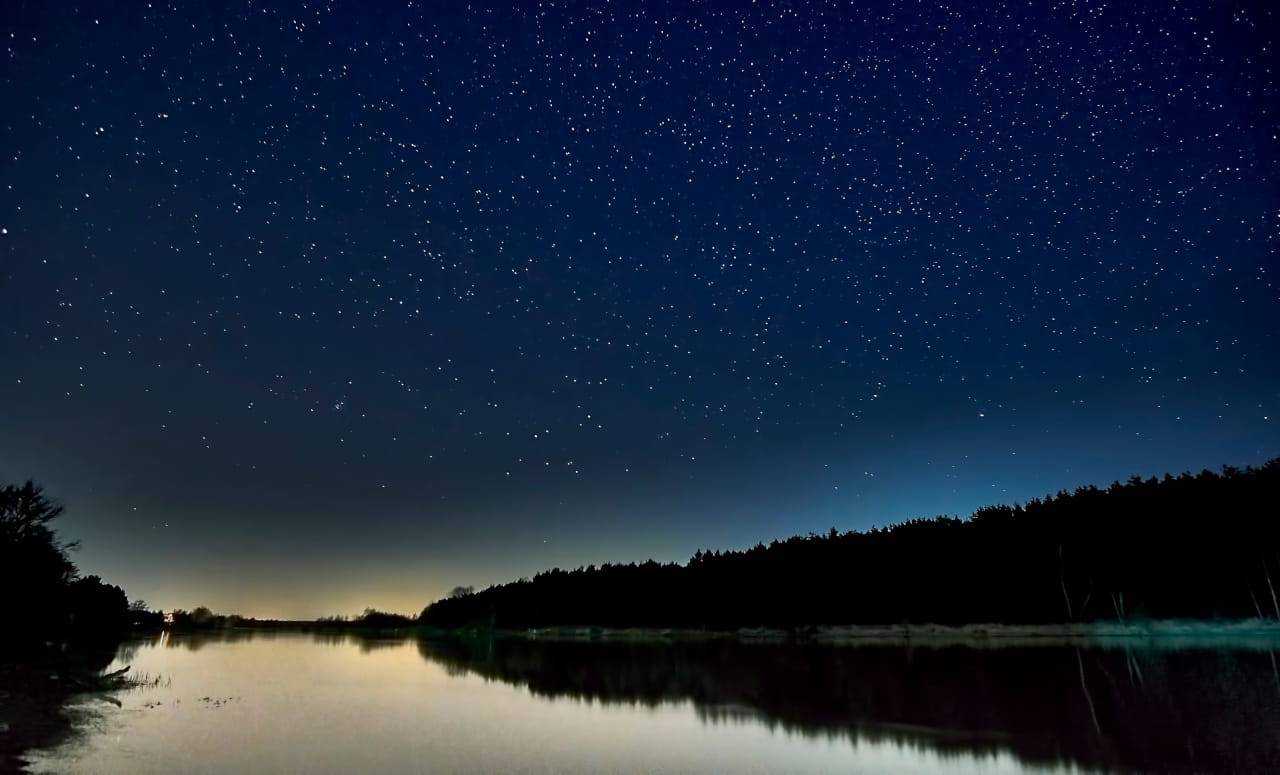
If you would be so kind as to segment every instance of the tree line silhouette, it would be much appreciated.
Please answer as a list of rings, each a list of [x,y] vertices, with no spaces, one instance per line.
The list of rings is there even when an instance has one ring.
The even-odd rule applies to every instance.
[[[195,632],[218,630],[250,629],[255,630],[295,630],[312,632],[330,630],[350,630],[365,631],[398,630],[412,627],[415,623],[413,617],[367,608],[357,616],[338,615],[321,617],[313,620],[294,620],[262,619],[236,614],[218,614],[203,605],[191,610],[179,609],[170,612],[167,628],[174,631]]]
[[[419,622],[433,627],[522,629],[555,626],[647,627],[719,630],[748,627],[799,628],[822,625],[922,623],[1065,623],[1164,618],[1280,618],[1277,584],[1280,580],[1280,458],[1263,465],[1117,482],[1106,488],[1086,486],[1016,505],[982,507],[967,519],[943,516],[866,530],[799,536],[740,551],[697,551],[686,564],[649,562],[551,570],[477,592],[463,589],[424,608]]]
[[[967,519],[944,517],[912,520],[884,528],[793,537],[739,551],[697,551],[686,564],[649,562],[548,570],[533,577],[480,590],[462,586],[423,610],[416,623],[439,628],[522,629],[555,626],[645,627],[729,630],[746,627],[801,628],[824,625],[921,623],[960,624],[980,622],[1031,624],[1155,618],[1280,618],[1280,512],[1277,508],[1280,458],[1259,466],[1118,482],[1105,489],[1089,485],[1019,505],[982,507]],[[0,487],[0,585],[8,594],[6,615],[15,627],[0,649],[21,651],[116,639],[131,630],[159,628],[163,617],[96,576],[82,576],[68,554],[75,545],[61,539],[51,525],[63,510],[31,482]],[[300,624],[221,615],[202,608],[171,613],[173,629],[292,626]],[[312,629],[397,629],[415,624],[409,617],[369,609],[356,618],[332,617],[307,624]]]

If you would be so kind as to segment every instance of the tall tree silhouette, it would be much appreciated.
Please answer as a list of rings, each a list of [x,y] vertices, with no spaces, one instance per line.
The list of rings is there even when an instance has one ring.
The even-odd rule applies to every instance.
[[[0,586],[9,602],[4,616],[26,630],[47,631],[62,625],[68,585],[76,578],[77,569],[67,554],[72,545],[61,540],[50,524],[63,512],[62,507],[50,500],[38,486],[29,481],[21,485],[6,485],[0,489]]]

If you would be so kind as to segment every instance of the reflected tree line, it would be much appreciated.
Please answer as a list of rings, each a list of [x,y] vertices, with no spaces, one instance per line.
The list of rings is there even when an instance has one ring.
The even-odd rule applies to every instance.
[[[926,648],[748,644],[726,641],[674,644],[544,641],[520,639],[418,640],[421,655],[457,673],[470,673],[522,687],[541,697],[649,705],[689,701],[707,723],[755,722],[796,734],[901,743],[953,754],[990,754],[1006,750],[1025,762],[1164,772],[1264,772],[1280,760],[1280,680],[1273,651],[1265,647],[1178,650],[1050,647],[985,649],[968,647]]]
[[[740,551],[697,552],[687,564],[649,562],[548,570],[533,577],[473,592],[465,590],[425,607],[419,619],[430,626],[521,629],[554,626],[655,627],[721,629],[762,626],[794,629],[826,624],[967,623],[977,622],[1035,624],[1166,618],[1280,618],[1280,511],[1276,507],[1280,466],[1279,458],[1261,466],[1118,482],[1106,488],[1089,486],[1016,505],[985,507],[966,519],[947,517],[913,520],[884,528],[796,537]]]
[[[537,640],[533,638],[380,637],[366,631],[319,631],[306,634],[257,630],[226,630],[180,634],[162,641],[165,647],[197,650],[210,643],[231,643],[255,639],[309,637],[327,645],[354,645],[367,654],[408,646],[455,677],[471,675],[521,688],[542,699],[651,707],[687,702],[707,724],[761,724],[780,733],[863,742],[890,742],[953,756],[986,756],[1008,753],[1030,764],[1157,772],[1268,772],[1280,758],[1280,677],[1274,639],[1249,637],[1202,642],[1194,647],[1164,648],[1161,641],[1118,639],[1087,646],[1041,645],[1032,647],[918,646],[836,646],[808,643],[759,643],[727,639],[675,642]]]

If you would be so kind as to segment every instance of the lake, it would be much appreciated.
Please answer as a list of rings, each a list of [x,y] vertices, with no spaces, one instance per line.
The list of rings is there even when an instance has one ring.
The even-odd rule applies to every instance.
[[[126,666],[155,684],[114,694],[121,707],[91,696],[72,704],[77,731],[55,747],[30,754],[33,771],[114,773],[181,772],[983,772],[1131,770],[1264,772],[1280,764],[1280,679],[1273,642],[1134,642],[1006,647],[881,645],[850,647],[717,641],[679,644],[510,640],[446,641],[289,633],[232,632],[218,635],[167,635],[121,647],[112,669]]]

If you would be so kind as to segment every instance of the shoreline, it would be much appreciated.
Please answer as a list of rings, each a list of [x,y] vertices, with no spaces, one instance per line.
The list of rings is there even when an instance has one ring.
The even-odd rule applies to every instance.
[[[706,630],[687,628],[565,626],[519,629],[478,627],[442,628],[418,625],[394,628],[317,626],[309,622],[278,622],[265,626],[250,625],[205,629],[177,629],[168,631],[176,637],[222,636],[286,633],[364,637],[373,639],[414,637],[429,640],[512,640],[590,643],[685,644],[717,642],[843,646],[891,646],[996,648],[1000,647],[1063,646],[1186,648],[1225,648],[1280,649],[1280,619],[1192,620],[1169,619],[1119,622],[1019,624],[977,623],[961,625],[917,624],[877,625],[824,625],[791,629],[756,627],[727,630]]]
[[[728,641],[747,643],[790,643],[847,646],[870,645],[971,646],[1004,647],[1079,645],[1132,645],[1139,642],[1176,648],[1219,647],[1228,642],[1280,647],[1280,620],[1249,619],[1228,621],[1162,620],[1123,623],[1115,622],[1044,624],[1029,625],[981,623],[961,625],[917,624],[887,625],[824,625],[791,630],[764,627],[717,631],[674,628],[553,627],[494,631],[461,629],[430,631],[442,637],[492,637],[550,641],[665,643]]]

